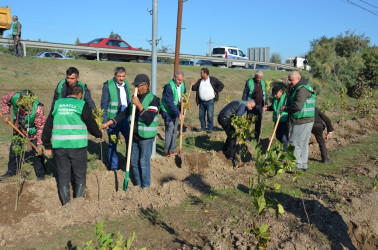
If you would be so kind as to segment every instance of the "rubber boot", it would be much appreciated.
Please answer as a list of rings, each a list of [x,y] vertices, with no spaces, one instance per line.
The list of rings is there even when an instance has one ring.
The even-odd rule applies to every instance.
[[[77,184],[75,187],[75,198],[85,197],[84,196],[85,192],[86,184]]]
[[[62,203],[62,207],[63,206],[70,201],[70,192],[69,185],[64,185],[66,186],[62,186],[58,188],[58,191],[59,197]]]

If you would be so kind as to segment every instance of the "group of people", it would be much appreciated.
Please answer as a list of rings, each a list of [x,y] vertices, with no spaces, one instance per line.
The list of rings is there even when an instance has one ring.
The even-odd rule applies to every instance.
[[[42,153],[54,156],[57,166],[58,195],[63,205],[70,201],[70,183],[73,183],[73,198],[83,197],[85,193],[87,160],[88,132],[97,138],[103,139],[103,129],[107,130],[109,142],[108,151],[108,169],[115,171],[121,168],[119,162],[117,152],[117,139],[120,132],[128,143],[130,133],[132,133],[131,166],[135,184],[143,188],[151,187],[151,169],[150,165],[153,143],[157,134],[158,114],[162,116],[165,125],[164,158],[175,153],[178,124],[185,118],[181,107],[186,91],[183,71],[177,71],[169,82],[164,85],[161,101],[157,96],[150,92],[150,81],[147,75],[138,73],[132,84],[137,90],[136,95],[132,96],[124,67],[117,67],[112,78],[103,83],[101,102],[103,121],[99,127],[93,114],[97,109],[87,85],[80,81],[79,71],[71,66],[66,72],[66,77],[57,84],[50,111],[46,120],[42,102],[34,98],[29,108],[22,106],[22,100],[35,96],[31,89],[8,93],[2,96],[1,110],[4,122],[13,123],[20,132],[14,131],[14,134],[19,136],[26,135],[35,146],[29,154],[38,180],[44,180],[46,172]],[[329,162],[323,136],[324,125],[320,121],[324,120],[328,129],[327,139],[330,139],[333,128],[328,118],[315,108],[315,93],[298,72],[294,71],[288,76],[289,90],[284,94],[280,86],[275,86],[272,90],[273,102],[269,109],[273,111],[273,121],[280,117],[279,124],[276,134],[278,140],[282,142],[285,150],[288,144],[294,145],[297,158],[297,170],[307,170],[308,141],[312,130],[319,142],[323,162]],[[263,114],[268,108],[266,89],[262,71],[257,71],[254,77],[247,80],[241,101],[232,101],[222,109],[218,116],[218,122],[226,132],[227,138],[223,149],[228,159],[236,162],[236,141],[233,136],[235,129],[230,122],[234,115],[241,116],[246,113],[250,116],[257,116],[255,127],[255,139],[259,140],[261,132],[261,123]],[[219,98],[219,94],[225,86],[217,77],[210,76],[208,68],[201,68],[201,77],[197,82],[191,81],[191,90],[196,92],[196,102],[199,108],[200,131],[214,132],[214,104]],[[11,144],[8,165],[8,171],[0,177],[6,178],[16,174],[16,163],[20,160]],[[134,121],[132,119],[132,105],[135,105]],[[293,128],[289,138],[289,122]],[[130,131],[132,121],[134,130]]]

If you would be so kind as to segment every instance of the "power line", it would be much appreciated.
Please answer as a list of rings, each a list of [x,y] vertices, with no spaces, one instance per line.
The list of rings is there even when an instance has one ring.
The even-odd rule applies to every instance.
[[[340,1],[349,3],[350,4],[358,7],[376,16],[378,15],[378,14],[369,9],[366,8],[360,5],[355,3],[356,2],[352,2],[351,0],[340,0]],[[358,0],[362,2],[364,1],[360,0]],[[373,7],[375,7],[374,5]]]
[[[378,9],[378,7],[365,1],[361,0],[358,0],[368,5],[377,9]]]

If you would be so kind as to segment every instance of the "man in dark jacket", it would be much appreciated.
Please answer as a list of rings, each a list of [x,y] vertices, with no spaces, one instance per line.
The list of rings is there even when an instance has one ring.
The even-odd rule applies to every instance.
[[[290,89],[287,106],[283,106],[280,110],[288,113],[292,128],[289,140],[289,144],[295,146],[294,154],[296,155],[296,162],[297,170],[302,171],[307,171],[308,167],[307,163],[308,161],[308,145],[314,121],[315,111],[315,102],[316,96],[314,91],[305,79],[301,79],[300,74],[296,71],[294,71],[289,74],[288,79]]]
[[[79,85],[83,88],[83,92],[82,99],[86,102],[87,102],[90,108],[95,110],[96,108],[95,104],[92,99],[91,96],[89,89],[88,89],[86,84],[82,83],[79,79],[80,78],[78,69],[74,67],[71,67],[66,70],[66,78],[61,80],[58,84],[54,92],[53,102],[52,103],[51,107],[54,107],[55,101],[59,99],[64,98],[71,94],[72,88],[69,87],[73,86],[77,84]]]
[[[332,138],[332,134],[334,130],[330,119],[324,114],[316,107],[315,110],[315,119],[313,127],[311,132],[315,137],[319,145],[319,147],[321,154],[322,162],[325,163],[331,162],[327,156],[327,152],[326,143],[325,139],[329,140]],[[327,135],[324,139],[323,132],[326,126],[327,128]]]
[[[238,161],[235,156],[236,152],[236,138],[232,137],[235,132],[235,127],[232,126],[231,122],[233,115],[241,116],[247,112],[248,110],[252,110],[255,105],[254,99],[251,99],[247,101],[240,100],[238,101],[233,101],[226,105],[220,112],[218,116],[218,122],[226,132],[227,138],[223,150],[227,158],[233,162]]]
[[[61,98],[55,102],[55,106],[51,108],[50,113],[46,121],[43,132],[42,139],[46,155],[51,155],[53,151],[57,166],[58,180],[58,194],[63,205],[70,201],[70,190],[69,186],[71,182],[71,175],[74,180],[74,198],[84,197],[86,184],[86,175],[88,156],[87,158],[88,132],[98,138],[102,138],[102,133],[92,115],[92,110],[87,103],[82,100],[83,90],[80,85],[74,85],[70,91],[70,95],[65,98]]]
[[[131,95],[128,81],[125,79],[126,75],[126,69],[123,67],[117,67],[114,73],[114,77],[103,84],[102,94],[101,101],[101,109],[104,109],[103,116],[103,123],[105,123],[109,120],[113,118],[120,113],[125,110],[125,114],[130,114],[131,100]],[[129,133],[129,116],[118,123],[111,125],[108,130],[109,142],[108,152],[108,156],[109,166],[110,170],[116,170],[118,169],[117,140],[111,139],[115,137],[118,138],[120,132],[124,136],[127,148],[128,143]]]
[[[199,118],[201,125],[201,131],[206,131],[206,125],[205,114],[207,113],[208,132],[212,132],[214,128],[213,120],[214,112],[214,104],[219,98],[219,92],[223,91],[224,85],[221,81],[216,78],[209,75],[209,70],[206,68],[201,68],[201,78],[192,86],[192,90],[196,92],[196,102],[199,107]]]
[[[256,104],[254,108],[250,111],[248,111],[248,115],[252,116],[256,115],[257,119],[255,125],[255,138],[258,143],[261,132],[261,127],[263,112],[267,111],[267,103],[266,86],[265,82],[263,78],[263,72],[259,69],[255,74],[254,78],[249,78],[246,82],[242,97],[242,100],[246,101],[250,99],[254,100]]]

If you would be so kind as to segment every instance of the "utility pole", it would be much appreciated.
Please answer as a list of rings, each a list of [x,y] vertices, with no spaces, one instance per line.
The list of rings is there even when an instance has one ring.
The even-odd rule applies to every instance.
[[[209,45],[209,52],[208,56],[211,56],[211,44],[215,42],[213,42],[211,41],[211,37],[208,43]]]
[[[151,75],[151,87],[152,93],[156,95],[157,91],[156,92],[157,86],[157,42],[158,44],[157,36],[157,32],[158,22],[157,24],[158,16],[158,0],[152,0],[152,40],[151,42],[152,48]],[[154,140],[152,150],[152,156],[156,158],[156,140]]]
[[[178,0],[178,11],[177,18],[176,37],[176,41],[175,56],[174,69],[174,73],[178,71],[179,69],[179,63],[180,49],[181,33],[182,15],[183,4],[183,0]]]

